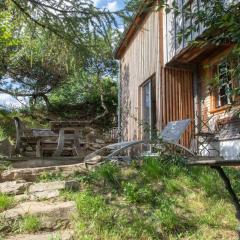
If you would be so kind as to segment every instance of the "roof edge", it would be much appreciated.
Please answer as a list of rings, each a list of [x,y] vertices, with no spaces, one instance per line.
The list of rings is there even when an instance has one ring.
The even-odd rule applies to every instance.
[[[147,5],[143,4],[135,15],[132,21],[129,25],[125,30],[120,40],[119,41],[117,46],[114,52],[114,56],[116,59],[120,59],[122,54],[123,54],[126,49],[128,44],[139,28],[139,27],[143,22],[150,12],[152,7],[156,1],[152,0]],[[147,2],[147,0],[143,1],[146,2]]]

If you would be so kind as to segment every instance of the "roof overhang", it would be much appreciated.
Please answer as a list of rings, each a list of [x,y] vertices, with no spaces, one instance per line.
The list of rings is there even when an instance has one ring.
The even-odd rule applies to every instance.
[[[171,59],[171,61],[167,63],[167,65],[186,64],[192,64],[200,62],[213,54],[227,49],[232,47],[233,45],[234,44],[229,44],[219,45],[217,46],[213,44],[207,43],[209,44],[204,43],[206,44],[192,45],[191,45],[183,49]]]

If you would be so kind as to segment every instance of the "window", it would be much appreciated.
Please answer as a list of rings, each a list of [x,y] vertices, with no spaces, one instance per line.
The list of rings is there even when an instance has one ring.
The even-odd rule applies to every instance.
[[[143,139],[146,140],[150,140],[152,137],[152,132],[155,128],[156,122],[156,103],[155,90],[156,92],[155,83],[155,79],[154,77],[144,83],[141,87],[142,91],[142,111],[143,131]]]
[[[232,102],[231,92],[233,87],[232,84],[232,80],[229,72],[230,68],[230,66],[228,62],[226,60],[218,65],[218,70],[219,84],[217,100],[217,108],[222,107],[228,104],[231,104]]]

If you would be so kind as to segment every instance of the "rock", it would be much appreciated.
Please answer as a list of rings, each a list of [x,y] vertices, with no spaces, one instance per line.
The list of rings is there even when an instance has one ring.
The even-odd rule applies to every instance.
[[[93,149],[100,149],[104,146],[102,144],[96,143],[92,143],[91,145]]]
[[[164,184],[161,182],[156,182],[158,183],[151,184],[151,187],[154,192],[158,193],[162,192],[164,188]]]
[[[29,197],[27,194],[22,194],[14,196],[15,201],[18,202],[25,201],[30,198]]]
[[[64,175],[74,174],[76,172],[86,172],[88,171],[85,165],[85,163],[77,163],[79,164],[64,165],[56,166],[44,167],[30,168],[26,168],[7,170],[2,172],[0,176],[0,182],[8,181],[12,181],[21,179],[32,182],[36,180],[36,179],[40,174],[44,172],[61,173]]]
[[[7,240],[43,240],[54,239],[69,240],[73,240],[73,238],[74,232],[71,230],[62,230],[64,231],[49,232],[45,232],[34,234],[23,234],[12,236],[5,239]]]
[[[60,190],[71,190],[75,191],[79,190],[80,186],[79,182],[77,181],[72,180],[70,181],[58,181],[42,183],[36,183],[31,185],[28,190],[30,200],[43,199],[48,199],[58,197],[60,194]]]
[[[0,184],[0,192],[6,194],[10,195],[14,195],[23,194],[32,183],[31,182],[19,181],[9,181],[1,183]]]
[[[103,159],[103,157],[99,155],[95,155],[97,156],[94,156],[90,158],[89,157],[86,161],[87,164],[96,164],[102,161]]]
[[[12,151],[13,151],[13,147],[8,139],[4,139],[6,140],[0,141],[0,156],[5,157],[11,157]]]
[[[95,142],[101,144],[105,144],[105,141],[101,139],[96,139]]]
[[[58,197],[60,195],[60,191],[58,190],[45,190],[47,191],[36,192],[29,194],[28,199],[31,200],[47,200],[49,199]]]
[[[39,217],[41,224],[42,229],[57,229],[63,226],[65,227],[68,225],[71,218],[76,209],[75,204],[73,201],[63,202],[53,202],[55,203],[44,202],[28,201],[30,202],[25,202],[19,204],[13,208],[5,211],[0,214],[0,219],[1,217],[3,218],[7,221],[13,222],[17,220],[19,218],[28,215],[33,215]]]
[[[29,193],[38,192],[49,190],[59,190],[63,189],[70,190],[79,190],[80,185],[78,181],[71,180],[69,181],[57,181],[49,182],[35,183],[30,186],[28,191]]]

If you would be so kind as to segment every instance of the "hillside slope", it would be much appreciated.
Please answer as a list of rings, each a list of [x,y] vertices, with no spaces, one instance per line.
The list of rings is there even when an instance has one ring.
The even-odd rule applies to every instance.
[[[224,239],[228,240],[237,238],[235,231],[237,224],[235,217],[235,210],[219,176],[212,170],[208,168],[190,167],[185,166],[179,158],[168,156],[156,158],[148,158],[135,161],[129,166],[118,166],[112,163],[106,163],[98,167],[94,171],[74,172],[67,175],[62,172],[44,172],[36,179],[37,183],[18,182],[18,184],[26,185],[25,198],[21,200],[20,196],[8,196],[4,194],[0,194],[0,239],[15,239],[19,236],[25,236],[24,239],[32,239],[32,233],[36,237],[48,234],[53,235],[67,233],[73,236],[67,239],[86,240],[118,240],[122,239],[137,240],[149,240],[154,239],[169,240],[186,239],[197,240]],[[22,217],[15,220],[13,224],[9,224],[5,218],[5,213],[11,213],[21,206],[27,208],[26,204],[31,204],[33,215],[22,213]],[[69,204],[75,209],[70,211],[73,216],[68,218],[58,209],[63,221],[53,217],[57,204],[65,209]],[[227,174],[231,175],[234,187],[238,194],[240,193],[239,179],[240,173],[237,169],[226,169]],[[46,193],[38,192],[39,199],[33,203],[32,188],[40,188],[39,192],[46,189]],[[69,187],[69,183],[77,185],[75,189]],[[50,209],[47,213],[44,209],[46,204]],[[59,189],[52,192],[53,186]],[[56,237],[51,240],[65,239]],[[51,220],[46,222],[50,215]],[[37,212],[33,208],[37,206]],[[61,221],[58,225],[54,223]],[[38,208],[43,205],[43,209]],[[54,227],[49,228],[49,224]]]

